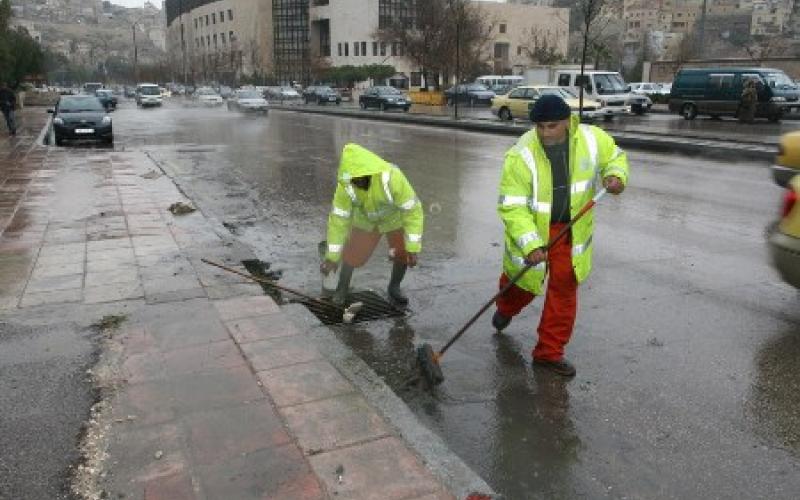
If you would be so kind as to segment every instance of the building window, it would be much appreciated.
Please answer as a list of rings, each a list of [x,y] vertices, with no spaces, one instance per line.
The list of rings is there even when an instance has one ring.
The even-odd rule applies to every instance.
[[[391,55],[393,56],[397,56],[397,43],[395,42],[393,42],[391,46]]]
[[[349,42],[345,42],[344,45],[344,53],[345,57],[348,57],[349,55]]]
[[[360,55],[359,52],[360,45],[358,42],[354,42],[354,56],[358,56]]]
[[[229,40],[232,44],[235,40],[234,33],[233,31],[229,31]]]
[[[194,28],[197,29],[198,25],[197,18],[195,18],[194,21]]]
[[[228,20],[230,21],[234,20],[233,19],[232,9],[228,9]]]
[[[414,28],[415,10],[414,6],[415,2],[407,0],[379,0],[379,29],[384,29],[394,25],[399,24],[406,28]]]
[[[505,23],[501,23],[499,26],[499,33],[504,34],[507,32],[507,26]]]
[[[214,13],[212,13],[212,24],[216,24],[216,14]]]
[[[210,35],[207,35],[206,38],[206,47],[210,47],[211,43],[210,42]]]
[[[226,36],[224,32],[220,34],[221,43],[224,45],[226,44]]]
[[[205,15],[205,26],[209,26],[209,16],[207,15]]]
[[[224,21],[224,11],[220,11],[219,14],[220,23],[223,23]]]
[[[517,49],[517,55],[520,56],[522,55],[523,46],[518,46]]]
[[[217,42],[218,38],[217,34],[214,34],[213,37],[213,41],[214,47],[216,50],[217,46]]]
[[[338,43],[338,55],[340,58],[343,54],[342,47],[342,43]]]
[[[367,56],[367,42],[361,42],[361,52],[362,56]]]
[[[380,45],[380,55],[382,56],[386,56],[386,44],[385,42],[381,42]]]
[[[372,54],[373,56],[377,56],[378,54],[378,42],[373,42],[372,45]]]

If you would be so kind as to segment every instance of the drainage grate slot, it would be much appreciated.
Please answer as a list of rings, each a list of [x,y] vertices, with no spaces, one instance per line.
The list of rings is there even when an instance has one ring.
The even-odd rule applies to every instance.
[[[373,291],[355,291],[348,295],[347,304],[360,302],[364,305],[352,322],[357,323],[390,318],[403,317],[406,313],[404,309],[397,308],[385,299]],[[316,303],[289,293],[285,293],[262,282],[261,286],[265,293],[280,303],[286,302],[302,304],[320,320],[325,325],[343,324],[343,310],[332,304],[328,305]],[[245,268],[255,277],[262,279],[266,279],[277,282],[281,277],[281,271],[270,271],[270,264],[256,259],[242,261]]]

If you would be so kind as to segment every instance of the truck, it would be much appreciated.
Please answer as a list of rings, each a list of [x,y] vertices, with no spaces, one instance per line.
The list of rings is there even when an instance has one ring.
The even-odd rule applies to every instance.
[[[652,107],[652,102],[647,96],[633,94],[619,72],[594,70],[590,68],[584,70],[582,76],[580,66],[542,66],[529,69],[525,71],[526,84],[530,85],[543,84],[548,84],[566,88],[572,93],[578,96],[582,86],[585,98],[600,102],[602,107],[601,113],[606,121],[611,121],[613,117],[630,113],[643,114]]]

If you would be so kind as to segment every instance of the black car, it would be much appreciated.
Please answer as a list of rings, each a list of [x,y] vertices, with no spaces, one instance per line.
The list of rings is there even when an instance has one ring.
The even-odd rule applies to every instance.
[[[52,129],[55,145],[63,145],[65,140],[73,140],[96,139],[108,144],[113,144],[113,136],[112,121],[105,108],[96,96],[62,96],[57,103],[55,109],[49,109],[48,112],[53,114]]]
[[[377,86],[367,89],[364,93],[359,96],[359,104],[362,109],[366,109],[370,107],[376,107],[382,110],[394,108],[399,108],[406,112],[411,108],[411,101],[400,91],[394,87],[386,86]]]
[[[492,99],[497,95],[482,84],[472,83],[474,84],[460,84],[445,91],[446,100],[448,105],[453,105],[456,99],[460,102],[468,103],[472,106],[481,104],[484,105],[491,105]]]
[[[100,101],[107,110],[115,110],[118,104],[118,100],[113,91],[109,89],[99,89],[95,91],[95,95]]]
[[[341,97],[335,90],[328,86],[312,86],[305,89],[303,93],[303,98],[305,103],[308,104],[313,102],[319,104],[335,103],[337,105],[341,104]]]

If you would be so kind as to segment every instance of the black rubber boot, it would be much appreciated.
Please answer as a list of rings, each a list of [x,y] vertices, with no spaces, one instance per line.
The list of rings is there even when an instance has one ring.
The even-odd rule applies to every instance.
[[[341,306],[345,305],[349,293],[350,285],[354,269],[354,268],[346,264],[342,263],[338,285],[332,299],[333,303]]]
[[[502,315],[499,311],[496,311],[493,316],[492,321],[492,326],[496,329],[498,333],[503,331],[511,323],[512,319],[511,317],[506,317]]]
[[[405,264],[395,262],[393,265],[390,281],[387,291],[389,298],[396,304],[402,307],[408,306],[408,299],[403,293],[400,288],[400,285],[407,271],[407,265]]]
[[[551,361],[534,358],[533,361],[534,366],[549,370],[559,375],[569,378],[576,376],[576,368],[567,360],[565,358],[559,361]]]

